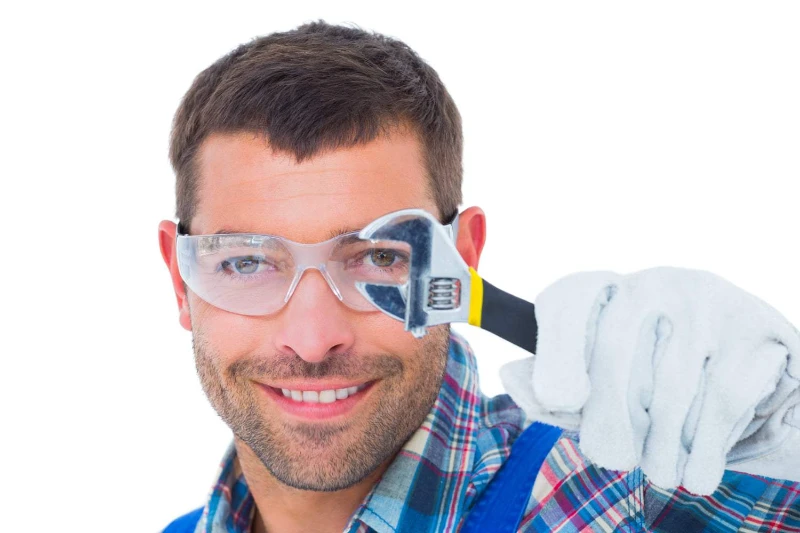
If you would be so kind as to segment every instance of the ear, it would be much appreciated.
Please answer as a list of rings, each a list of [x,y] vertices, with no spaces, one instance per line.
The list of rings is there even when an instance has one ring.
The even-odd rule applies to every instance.
[[[461,256],[468,265],[477,271],[480,257],[486,238],[486,218],[484,213],[480,207],[470,207],[459,214],[458,227],[458,233],[456,241],[456,246]]]
[[[191,331],[191,321],[187,296],[183,281],[180,275],[177,261],[176,248],[176,236],[177,228],[175,223],[171,221],[165,220],[159,224],[159,244],[162,256],[169,270],[174,292],[176,296],[179,310],[179,322],[184,329]]]

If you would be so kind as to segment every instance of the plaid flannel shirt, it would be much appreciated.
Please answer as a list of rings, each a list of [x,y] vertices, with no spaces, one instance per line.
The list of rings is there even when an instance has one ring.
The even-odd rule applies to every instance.
[[[345,533],[432,532],[456,532],[510,452],[510,446],[527,424],[524,413],[506,394],[490,398],[480,394],[475,358],[463,338],[452,334],[446,372],[437,400],[421,427],[412,436],[352,516]],[[519,531],[593,532],[650,531],[667,533],[757,531],[800,532],[800,484],[774,480],[727,471],[719,489],[709,497],[694,496],[681,489],[665,490],[649,484],[640,471],[618,472],[595,467],[579,451],[576,434],[564,433],[549,455],[536,480]],[[240,469],[233,444],[223,459],[218,476],[195,533],[249,533],[255,512],[255,504]],[[260,512],[269,513],[268,503]]]

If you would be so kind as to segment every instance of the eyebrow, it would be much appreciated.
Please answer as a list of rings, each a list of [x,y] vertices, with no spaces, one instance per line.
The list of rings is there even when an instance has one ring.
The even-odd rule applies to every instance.
[[[326,240],[327,240],[346,234],[356,232],[360,232],[362,228],[355,228],[348,226],[343,226],[328,232]],[[357,235],[352,237],[357,239]]]
[[[362,228],[355,228],[347,226],[343,226],[329,232],[324,240],[328,240],[348,233],[360,232]],[[216,235],[239,234],[254,234],[263,235],[262,233],[247,231],[234,230],[227,228],[223,228],[213,234]],[[278,235],[266,234],[274,236],[283,237]],[[353,237],[357,239],[357,236]]]
[[[258,234],[254,232],[244,231],[240,231],[224,228],[214,233],[214,235],[233,234]]]

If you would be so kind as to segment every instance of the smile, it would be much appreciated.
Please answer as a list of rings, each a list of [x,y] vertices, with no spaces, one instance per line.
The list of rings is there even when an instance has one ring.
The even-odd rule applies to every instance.
[[[288,415],[308,420],[323,420],[348,414],[361,403],[368,396],[376,381],[370,381],[359,384],[335,383],[308,383],[286,384],[282,386],[259,385],[269,399],[277,405],[281,411]]]
[[[290,398],[296,402],[319,403],[333,403],[340,400],[344,400],[367,387],[365,383],[357,386],[353,386],[345,388],[324,390],[320,391],[308,391],[294,390],[283,388],[281,390],[284,397]]]

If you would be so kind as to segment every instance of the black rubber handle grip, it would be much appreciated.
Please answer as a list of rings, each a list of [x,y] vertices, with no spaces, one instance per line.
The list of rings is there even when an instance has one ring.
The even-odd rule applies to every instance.
[[[480,327],[524,349],[533,354],[536,350],[538,327],[536,319],[534,304],[507,293],[490,284],[484,278],[483,283],[483,298]]]

